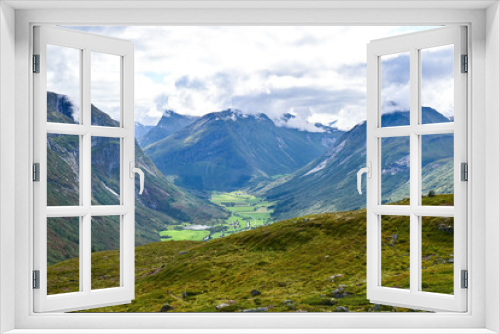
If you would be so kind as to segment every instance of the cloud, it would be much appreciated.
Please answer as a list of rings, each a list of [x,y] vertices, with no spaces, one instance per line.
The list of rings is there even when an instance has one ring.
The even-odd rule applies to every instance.
[[[135,120],[148,125],[155,124],[167,107],[183,114],[200,115],[233,107],[248,113],[264,112],[278,122],[281,114],[292,111],[297,114],[295,127],[309,128],[308,122],[325,122],[337,121],[338,127],[347,128],[366,118],[366,45],[372,40],[426,29],[430,27],[387,27],[275,26],[165,26],[97,27],[73,27],[71,28],[133,41],[135,48]],[[389,81],[400,84],[405,81],[404,75],[397,72],[405,64],[396,59],[386,74]],[[399,104],[403,101],[404,86],[390,85],[388,93],[397,97],[389,100]],[[104,100],[111,86],[106,86],[106,78],[102,78],[102,83],[99,87],[100,100]],[[109,112],[114,113],[116,106],[108,105]],[[438,97],[429,95],[432,100]]]

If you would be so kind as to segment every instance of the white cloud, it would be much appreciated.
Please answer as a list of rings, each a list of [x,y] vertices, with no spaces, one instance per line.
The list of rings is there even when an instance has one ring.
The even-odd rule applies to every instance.
[[[364,98],[366,87],[366,71],[363,67],[366,62],[366,45],[371,40],[425,29],[429,27],[337,27],[321,26],[299,27],[276,26],[270,27],[246,26],[232,26],[220,27],[208,26],[134,27],[73,27],[77,29],[129,40],[135,44],[135,80],[136,121],[146,124],[154,124],[161,116],[163,109],[169,108],[183,114],[200,115],[233,107],[249,113],[265,112],[272,120],[291,110],[301,110],[299,120],[326,122],[337,119],[339,127],[347,129],[366,118],[366,102]],[[101,86],[102,100],[107,93],[106,88]],[[156,101],[163,96],[166,102],[159,105]],[[350,67],[353,71],[344,71]]]

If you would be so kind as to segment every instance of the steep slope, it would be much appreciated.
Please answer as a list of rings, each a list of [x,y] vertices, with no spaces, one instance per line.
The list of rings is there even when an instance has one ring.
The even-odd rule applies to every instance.
[[[356,187],[356,172],[366,165],[366,122],[362,122],[339,138],[337,142],[327,153],[291,175],[282,178],[259,190],[257,194],[266,196],[268,200],[278,202],[275,208],[275,218],[286,219],[307,214],[358,209],[364,207],[366,200],[364,195],[358,195]],[[385,203],[399,200],[409,196],[409,139],[401,137],[384,139],[382,150],[382,162],[383,166],[382,177],[382,197]],[[453,135],[423,136],[423,192],[433,190],[439,193],[448,193],[452,191],[452,175]],[[382,115],[382,126],[395,126],[408,124],[409,112],[396,112]],[[449,120],[432,108],[423,108],[423,122],[449,122]]]
[[[163,114],[157,125],[152,128],[146,135],[138,139],[140,146],[144,148],[151,144],[163,139],[189,125],[196,121],[199,117],[178,114],[171,110],[166,110]]]
[[[229,110],[207,114],[192,124],[169,136],[147,147],[146,153],[164,174],[176,176],[176,183],[186,187],[201,190],[232,190],[248,186],[250,182],[269,179],[277,175],[290,173],[302,167],[325,152],[327,148],[322,144],[325,134],[321,132],[307,132],[285,127],[278,127],[264,114],[248,115],[236,110]]]
[[[227,215],[221,208],[187,193],[168,181],[136,143],[136,165],[145,172],[145,188],[142,195],[136,194],[136,241],[138,245],[160,240],[158,232],[164,229],[166,224],[178,224],[185,222],[208,224],[214,223],[220,219],[224,219]],[[78,185],[79,145],[77,136],[49,135],[47,155],[48,163],[48,205],[78,205]],[[113,138],[92,138],[92,203],[102,205],[119,204],[119,158],[120,154],[119,141]],[[64,223],[65,219],[53,219],[49,227],[54,229],[49,232],[54,244],[66,243],[68,251],[61,253],[55,249],[49,249],[49,262],[53,263],[65,258],[69,258],[77,254],[78,246],[74,247],[78,240],[78,227]],[[48,120],[66,123],[74,123],[72,116],[72,105],[65,96],[48,92]],[[97,250],[110,249],[112,241],[111,235],[116,235],[119,231],[103,216],[100,220],[100,233],[96,235],[96,244],[101,245]],[[92,125],[117,126],[117,122],[110,118],[107,114],[92,106]],[[136,180],[136,191],[138,191],[138,180]]]
[[[352,312],[396,311],[409,311],[404,309],[370,304],[366,297],[366,211],[331,213],[297,218],[207,242],[172,241],[145,245],[136,248],[136,298],[129,304],[92,310],[96,312],[157,312],[161,310],[173,312],[238,312],[260,308],[261,312],[295,312],[299,311],[320,312],[345,311],[341,306]],[[423,271],[422,278],[424,290],[443,293],[453,293],[453,246],[453,220],[449,218],[433,218],[423,223],[422,238],[433,242],[423,243],[422,254]],[[384,286],[408,288],[409,244],[409,227],[404,217],[393,216],[384,220],[384,229],[382,238]],[[70,274],[78,268],[78,263],[72,260],[60,263],[51,267],[48,282],[50,288],[56,291],[62,291],[79,282],[72,282]],[[94,280],[102,285],[119,271],[118,263],[107,260],[117,255],[115,251],[96,253]],[[445,195],[433,197],[428,200],[450,203]],[[258,293],[251,294],[252,289],[257,289]]]
[[[150,130],[154,128],[154,126],[144,125],[138,122],[135,122],[135,137],[137,141],[138,141],[147,134]]]

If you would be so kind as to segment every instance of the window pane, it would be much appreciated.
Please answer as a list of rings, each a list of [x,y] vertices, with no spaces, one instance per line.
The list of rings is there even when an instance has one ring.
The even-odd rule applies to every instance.
[[[75,135],[47,134],[47,206],[76,206],[80,205],[80,198],[79,194],[80,188],[80,182],[79,178],[80,168],[80,137]]]
[[[66,217],[62,218],[47,218],[47,294],[58,294],[79,291],[79,249],[80,245],[79,241],[80,221],[80,217]]]
[[[92,106],[91,121],[92,125],[120,127],[121,97],[121,57],[114,55],[92,52],[91,55],[91,102]]]
[[[397,137],[381,138],[381,204],[402,205],[408,205],[410,194],[410,139],[406,135],[405,137]]]
[[[420,51],[421,59],[421,113],[421,118],[422,124],[450,122],[454,117],[454,45],[445,46],[423,49]]]
[[[440,293],[453,294],[454,290],[454,218],[448,217],[422,217],[421,232],[422,230],[422,291]]]
[[[406,289],[410,289],[410,217],[406,216],[381,216],[381,255],[382,257],[381,262],[382,266],[381,275],[381,285],[387,287]]]
[[[422,135],[422,149],[422,205],[446,205],[453,206],[454,202],[454,134],[442,134],[438,135]]]
[[[47,121],[59,123],[79,123],[80,117],[80,61],[81,49],[76,49],[51,45],[47,45]]]
[[[119,138],[99,137],[92,137],[91,163],[92,165],[92,205],[120,205],[120,153],[121,141]]]
[[[92,276],[91,289],[100,289],[120,286],[120,216],[100,216],[98,217],[92,217],[91,238],[91,247],[92,254],[91,258]]]
[[[405,126],[410,124],[409,110],[410,102],[410,52],[383,56],[381,58],[381,90],[380,94],[381,100],[381,127]]]

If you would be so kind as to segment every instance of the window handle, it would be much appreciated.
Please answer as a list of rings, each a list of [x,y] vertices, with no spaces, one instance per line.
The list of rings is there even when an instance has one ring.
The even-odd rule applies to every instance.
[[[363,173],[367,173],[367,178],[370,179],[371,177],[371,162],[367,162],[367,167],[363,168],[360,169],[357,173],[357,187],[359,194],[362,194],[361,186],[362,176]]]
[[[135,167],[135,166],[134,162],[130,162],[129,166],[130,176],[131,179],[134,179],[136,172],[139,176],[140,186],[139,195],[142,195],[144,188],[144,172],[139,168]]]

